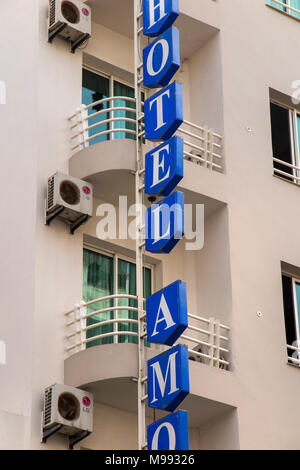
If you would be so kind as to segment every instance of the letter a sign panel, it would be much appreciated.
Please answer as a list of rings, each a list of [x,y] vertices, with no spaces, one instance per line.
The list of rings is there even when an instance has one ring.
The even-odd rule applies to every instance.
[[[148,374],[148,406],[168,411],[174,411],[189,393],[189,379],[188,348],[180,344],[153,358],[147,362]]]
[[[188,413],[180,410],[175,413],[171,414],[165,418],[155,422],[147,427],[148,441],[148,450],[189,450],[188,433]]]
[[[147,338],[149,342],[172,346],[174,343],[185,330],[188,326],[187,305],[186,284],[181,281],[177,281],[146,299],[147,329]]]

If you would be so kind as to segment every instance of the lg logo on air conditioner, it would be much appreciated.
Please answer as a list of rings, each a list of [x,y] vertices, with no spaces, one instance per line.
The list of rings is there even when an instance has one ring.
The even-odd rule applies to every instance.
[[[4,81],[2,80],[0,80],[0,105],[2,104],[6,104],[6,85]]]

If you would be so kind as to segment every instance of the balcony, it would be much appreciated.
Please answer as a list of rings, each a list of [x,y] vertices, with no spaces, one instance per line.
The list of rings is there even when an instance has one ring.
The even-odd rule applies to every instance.
[[[94,393],[96,402],[123,409],[135,413],[137,405],[138,345],[137,297],[132,295],[118,294],[76,304],[73,308],[64,314],[66,321],[65,348],[66,355],[65,364],[65,383],[77,387],[81,387]],[[230,327],[213,318],[205,318],[192,314],[188,314],[189,326],[180,339],[181,344],[187,345],[189,351],[190,367],[190,393],[183,403],[183,408],[191,413],[190,426],[199,427],[225,413],[233,411],[236,405],[236,399],[234,389],[234,374],[232,374],[231,352]],[[146,348],[146,360],[165,350],[166,346],[152,345]],[[147,407],[146,416],[152,417],[153,410]],[[163,416],[163,412],[156,411],[158,417]]]
[[[134,140],[136,135],[136,120],[135,99],[131,97],[117,96],[99,100],[87,106],[83,105],[74,113],[69,118],[71,137],[71,151],[72,155],[94,145],[109,141],[124,139]],[[184,157],[186,160],[213,171],[222,172],[224,171],[222,152],[223,136],[217,133],[205,126],[200,126],[185,120],[177,133],[184,141]],[[146,151],[158,145],[148,142],[145,146]]]
[[[300,5],[298,1],[299,0],[287,0],[283,1],[275,0],[267,0],[267,5],[281,12],[282,13],[292,17],[296,19],[300,20],[300,12],[299,8],[295,8]]]
[[[133,343],[138,343],[138,323],[137,316],[138,312],[137,303],[137,296],[124,294],[115,294],[86,302],[82,301],[74,306],[74,308],[66,313],[67,322],[66,326],[68,331],[66,337],[67,342],[66,351],[68,356],[94,345]],[[226,370],[230,369],[230,360],[229,339],[230,327],[213,318],[208,319],[188,313],[189,324],[185,334],[181,335],[179,342],[188,346],[189,355],[191,360],[214,367],[218,367]],[[104,328],[108,331],[95,335],[95,330]],[[101,316],[112,317],[107,320],[102,319]],[[88,319],[93,319],[92,324],[88,324]],[[103,307],[103,303],[111,305]],[[97,321],[92,318],[97,316]]]

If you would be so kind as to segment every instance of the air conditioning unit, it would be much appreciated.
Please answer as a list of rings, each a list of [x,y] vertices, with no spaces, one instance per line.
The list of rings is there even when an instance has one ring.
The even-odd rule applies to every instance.
[[[82,224],[86,222],[92,215],[93,211],[93,186],[89,183],[74,177],[57,172],[48,179],[46,206],[46,223],[48,226],[55,217],[59,217],[69,223],[71,232],[72,233]]]
[[[91,393],[69,386],[58,384],[54,384],[46,389],[44,393],[43,429],[43,432],[47,437],[51,435],[51,430],[71,436],[79,435],[83,433],[86,436],[93,431],[93,396]]]
[[[71,43],[71,51],[75,53],[75,49],[79,46],[91,36],[91,8],[82,2],[77,0],[50,0],[49,13],[48,38],[50,43],[58,35],[70,41]]]

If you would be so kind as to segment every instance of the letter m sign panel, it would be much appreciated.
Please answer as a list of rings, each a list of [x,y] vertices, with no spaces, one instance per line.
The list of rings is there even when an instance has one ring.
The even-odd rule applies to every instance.
[[[178,345],[153,358],[147,362],[148,372],[148,406],[154,408],[173,412],[189,393],[189,378],[188,355],[188,348],[182,345]]]

